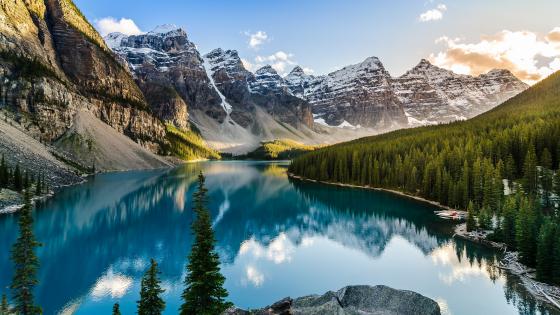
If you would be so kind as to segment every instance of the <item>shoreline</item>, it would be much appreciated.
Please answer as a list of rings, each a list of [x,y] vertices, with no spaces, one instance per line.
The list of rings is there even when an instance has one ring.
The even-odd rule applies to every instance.
[[[555,286],[540,282],[534,279],[535,270],[524,265],[518,261],[518,253],[507,251],[506,244],[490,241],[486,239],[487,233],[483,232],[466,232],[466,223],[461,223],[455,225],[455,232],[452,238],[456,237],[497,250],[502,250],[504,254],[504,258],[499,263],[498,268],[504,270],[513,275],[519,277],[522,285],[528,293],[532,295],[537,300],[555,307],[560,310],[560,286]],[[355,185],[315,180],[300,176],[287,172],[288,177],[298,180],[335,186],[387,192],[398,196],[407,198],[433,205],[442,209],[452,211],[461,211],[447,206],[442,205],[438,202],[432,201],[421,197],[415,196],[399,191],[389,189]]]
[[[287,172],[288,177],[299,180],[304,181],[323,184],[342,187],[351,188],[355,188],[369,190],[385,192],[389,193],[417,201],[435,206],[442,210],[462,212],[464,211],[447,206],[441,204],[441,203],[423,198],[418,196],[411,195],[400,191],[389,189],[376,187],[347,184],[341,183],[315,180],[299,176],[292,173]]]

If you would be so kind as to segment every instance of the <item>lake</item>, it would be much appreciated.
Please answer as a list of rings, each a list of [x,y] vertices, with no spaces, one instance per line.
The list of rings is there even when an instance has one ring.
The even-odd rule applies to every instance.
[[[560,314],[555,310],[539,304],[524,292],[517,278],[505,274],[494,265],[501,258],[496,251],[453,238],[453,224],[434,215],[434,206],[383,192],[337,187],[288,179],[286,175],[287,163],[246,162],[206,162],[186,165],[170,170],[128,172],[97,175],[85,184],[64,189],[53,198],[39,205],[35,215],[35,233],[43,245],[38,251],[41,263],[36,298],[46,314],[110,314],[113,303],[120,302],[123,314],[134,314],[139,294],[139,281],[152,257],[159,262],[167,306],[165,314],[176,314],[179,307],[188,253],[193,239],[189,228],[193,218],[191,203],[198,172],[204,171],[211,201],[210,205],[222,267],[231,301],[240,307],[249,308],[263,307],[287,296],[295,297],[323,293],[353,284],[383,285],[415,291],[436,300],[440,304],[443,314]],[[0,295],[10,285],[12,273],[10,250],[17,235],[17,215],[0,216]]]

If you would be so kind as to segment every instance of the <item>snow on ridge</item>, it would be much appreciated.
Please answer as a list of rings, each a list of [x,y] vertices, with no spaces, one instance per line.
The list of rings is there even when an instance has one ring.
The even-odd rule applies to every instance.
[[[203,57],[203,66],[206,72],[206,73],[211,85],[215,90],[218,94],[221,100],[221,104],[223,108],[227,114],[229,116],[232,111],[232,105],[227,102],[226,98],[221,92],[216,85],[213,77],[213,73],[211,69],[211,65],[209,61],[206,57]]]
[[[166,34],[175,31],[181,30],[181,28],[174,24],[162,24],[164,25],[159,25],[149,32],[148,34],[153,34],[151,35],[158,34]]]

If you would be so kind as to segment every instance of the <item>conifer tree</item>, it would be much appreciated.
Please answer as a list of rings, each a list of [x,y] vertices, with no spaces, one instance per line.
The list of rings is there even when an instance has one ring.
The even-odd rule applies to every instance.
[[[553,253],[556,234],[556,227],[554,223],[547,219],[540,229],[537,246],[536,266],[537,278],[542,281],[550,281],[552,277],[554,265],[554,257]]]
[[[467,214],[466,227],[468,232],[476,230],[477,226],[476,221],[474,214],[475,210],[474,205],[472,201],[470,201],[468,206],[467,209]]]
[[[219,257],[214,248],[215,239],[211,224],[211,220],[209,212],[206,206],[208,201],[207,190],[205,187],[205,178],[201,172],[198,177],[198,189],[194,194],[194,210],[196,217],[192,225],[195,239],[189,257],[189,263],[187,267],[188,273],[185,280],[185,289],[182,295],[184,302],[180,309],[180,315],[209,315],[220,314],[232,304],[224,301],[228,294],[223,286],[225,279],[220,272],[220,266]]]
[[[510,197],[506,199],[503,209],[503,217],[500,223],[502,234],[502,241],[512,250],[516,250],[516,218],[517,212],[516,197]]]
[[[138,315],[158,315],[162,313],[165,307],[165,303],[160,295],[165,291],[161,287],[161,281],[159,278],[160,271],[159,273],[157,262],[153,259],[151,259],[151,265],[141,280],[141,286],[140,299],[138,302]]]
[[[13,176],[14,186],[14,190],[20,192],[23,190],[23,181],[21,172],[20,168],[19,163],[18,163],[15,168]]]
[[[524,190],[527,194],[532,195],[536,194],[537,190],[537,159],[534,146],[530,144],[525,160],[523,170],[524,174],[524,178],[523,182],[524,186]]]
[[[483,207],[480,211],[478,218],[478,223],[479,227],[483,230],[487,230],[492,229],[492,215],[491,210],[487,207]]]
[[[30,171],[26,170],[24,175],[23,184],[23,188],[27,190],[28,190],[31,185],[30,176],[29,177],[29,172]]]
[[[25,192],[25,206],[20,210],[19,225],[19,235],[12,249],[12,258],[15,270],[11,286],[15,305],[14,309],[17,314],[26,315],[30,315],[41,314],[41,308],[35,304],[33,293],[34,288],[38,284],[37,275],[37,271],[39,267],[39,261],[35,251],[37,247],[41,246],[34,236],[33,229],[33,225],[32,208],[29,193]]]
[[[552,157],[550,151],[546,148],[545,147],[541,155],[541,166],[546,169],[549,170],[552,168]]]
[[[0,164],[0,188],[7,188],[9,184],[9,177],[8,168],[5,160],[5,156],[3,154],[2,157]]]
[[[7,315],[10,313],[9,306],[7,299],[7,296],[4,294],[3,293],[0,307],[0,315]]]
[[[537,223],[537,216],[532,202],[524,197],[521,201],[516,221],[516,242],[520,257],[521,262],[529,266],[534,266],[536,253],[535,246],[537,237],[536,236],[536,231],[538,230]]]
[[[112,315],[121,315],[120,308],[120,307],[119,303],[115,303],[113,306]]]

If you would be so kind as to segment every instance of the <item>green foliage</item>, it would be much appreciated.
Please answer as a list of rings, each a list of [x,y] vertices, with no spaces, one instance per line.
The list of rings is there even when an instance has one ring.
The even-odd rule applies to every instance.
[[[247,154],[246,158],[260,160],[287,160],[292,159],[304,153],[315,150],[318,146],[305,145],[295,141],[287,139],[280,139],[272,141],[264,142],[255,150]]]
[[[7,299],[7,296],[4,294],[3,293],[0,307],[0,315],[9,315],[10,311],[9,306]]]
[[[112,313],[112,315],[121,315],[120,308],[120,307],[119,303],[115,303],[113,306]]]
[[[16,54],[10,51],[0,51],[0,59],[5,60],[9,62],[13,65],[14,76],[23,78],[28,79],[47,77],[55,79],[61,81],[60,79],[53,70],[35,59],[30,59]]]
[[[14,174],[13,177],[13,187],[15,191],[20,192],[23,190],[23,181],[21,172],[19,164],[17,164],[15,168]]]
[[[225,279],[220,272],[220,266],[219,257],[214,248],[215,240],[211,224],[211,219],[207,206],[208,200],[204,177],[202,173],[198,176],[198,189],[193,195],[194,203],[193,211],[196,213],[196,218],[192,225],[192,228],[195,238],[189,257],[189,263],[187,267],[188,273],[185,280],[185,289],[182,295],[184,302],[180,309],[180,315],[216,315],[220,314],[232,304],[224,301],[228,294],[224,286]]]
[[[167,130],[166,137],[169,143],[165,145],[165,154],[175,156],[185,160],[210,159],[220,159],[221,157],[218,152],[208,147],[200,135],[191,130],[185,130],[179,129],[169,123],[165,126]]]
[[[546,219],[541,228],[538,237],[537,252],[536,263],[537,279],[542,281],[546,281],[552,279],[554,264],[554,257],[552,254],[554,251],[555,242],[555,238],[558,234],[556,224],[551,221],[550,219]]]
[[[558,152],[560,133],[560,73],[557,73],[494,109],[471,120],[398,131],[348,142],[313,151],[294,159],[289,169],[291,173],[313,179],[334,182],[348,183],[393,189],[417,195],[453,207],[466,208],[468,200],[472,200],[479,209],[485,204],[493,213],[499,213],[503,199],[501,190],[503,176],[519,179],[524,178],[526,192],[535,194],[538,156],[546,156],[545,149],[551,152]],[[551,155],[552,165],[558,165],[560,154]]]
[[[37,277],[37,271],[39,267],[39,261],[34,250],[41,245],[36,239],[33,232],[33,225],[32,208],[29,194],[25,193],[25,206],[20,210],[19,225],[19,235],[12,249],[12,259],[15,270],[11,286],[10,287],[12,291],[15,305],[15,313],[27,315],[42,314],[41,307],[35,305],[33,291],[38,282]]]
[[[165,308],[165,303],[160,295],[165,291],[161,287],[161,281],[159,278],[160,271],[158,270],[157,263],[154,259],[151,259],[151,265],[150,267],[141,280],[141,286],[140,299],[138,302],[138,315],[158,315],[162,313]]]
[[[467,210],[468,213],[467,214],[466,227],[468,232],[476,230],[477,226],[477,222],[476,221],[474,212],[475,212],[474,204],[470,201]]]

